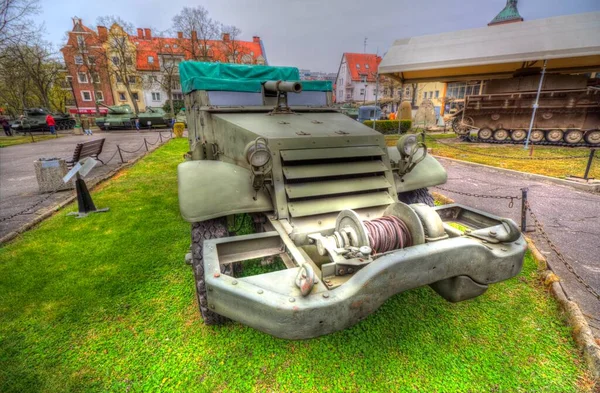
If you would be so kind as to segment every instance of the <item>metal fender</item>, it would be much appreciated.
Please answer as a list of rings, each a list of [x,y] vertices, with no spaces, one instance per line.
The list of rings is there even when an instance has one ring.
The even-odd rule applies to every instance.
[[[415,166],[412,171],[400,178],[400,176],[394,173],[394,177],[397,193],[415,190],[416,189],[443,184],[447,181],[447,173],[443,166],[432,156],[428,154],[425,159]],[[399,153],[396,147],[388,147],[388,154],[391,161],[399,162],[401,158]]]
[[[219,161],[202,160],[198,161],[188,161],[178,165],[178,189],[180,212],[184,219],[189,222],[198,222],[234,214],[273,211],[272,201],[264,190],[260,190],[256,195],[256,200],[252,199],[255,193],[251,183],[251,172],[245,168]]]

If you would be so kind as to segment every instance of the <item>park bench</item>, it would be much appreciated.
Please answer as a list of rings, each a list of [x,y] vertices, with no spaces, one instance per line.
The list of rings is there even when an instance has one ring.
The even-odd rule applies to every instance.
[[[91,157],[103,163],[105,163],[97,157],[101,154],[105,140],[104,138],[87,142],[79,143],[76,145],[72,160],[65,161],[70,169],[78,162],[83,158],[87,157]]]

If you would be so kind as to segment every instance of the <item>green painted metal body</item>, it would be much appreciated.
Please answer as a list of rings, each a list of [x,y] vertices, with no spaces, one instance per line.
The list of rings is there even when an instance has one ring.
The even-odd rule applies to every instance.
[[[138,113],[138,117],[141,127],[151,127],[160,126],[164,127],[169,125],[169,119],[167,114],[162,107],[146,107],[145,112]]]
[[[274,92],[263,87],[262,91],[232,91],[236,81],[221,84],[211,79],[210,86],[227,86],[227,91],[194,90],[187,93],[185,98],[189,145],[188,160],[178,166],[179,208],[184,219],[193,223],[244,213],[258,217],[269,232],[203,241],[204,279],[197,284],[212,311],[279,337],[294,339],[310,338],[345,328],[364,318],[395,293],[428,284],[449,301],[465,300],[483,294],[489,284],[512,277],[520,271],[526,244],[513,222],[460,206],[450,206],[436,212],[424,204],[409,205],[399,202],[399,194],[445,183],[447,175],[443,167],[417,145],[388,148],[383,135],[332,108],[332,91]],[[360,245],[350,231],[345,245],[332,246],[328,239],[339,235],[341,215],[363,221],[375,219],[392,214],[409,222],[416,242],[410,247],[379,255],[355,254]],[[271,273],[237,279],[222,273],[222,266],[247,259],[279,256],[288,269]],[[441,220],[458,222],[473,229],[472,234],[461,233]],[[253,161],[258,150],[260,160]],[[255,86],[244,81],[244,86]]]
[[[106,130],[117,128],[125,128],[129,129],[134,127],[135,117],[136,117],[130,105],[125,104],[121,105],[110,106],[99,103],[97,104],[108,109],[108,113],[103,117],[99,117],[95,119],[96,125],[100,128]]]
[[[67,114],[51,112],[43,108],[30,108],[25,110],[22,117],[12,122],[11,127],[15,132],[42,132],[49,131],[49,128],[46,123],[46,118],[49,113],[52,115],[55,121],[57,130],[69,129],[73,129],[76,121]]]

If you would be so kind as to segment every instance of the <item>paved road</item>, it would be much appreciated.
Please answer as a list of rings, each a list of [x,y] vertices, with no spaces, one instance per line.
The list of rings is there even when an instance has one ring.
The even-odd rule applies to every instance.
[[[56,139],[7,147],[0,149],[0,219],[20,211],[45,198],[48,194],[39,194],[33,163],[39,157],[52,158],[56,157],[68,159],[72,157],[74,149],[77,143],[106,137],[105,145],[100,156],[108,165],[95,167],[86,178],[86,182],[93,181],[118,167],[121,162],[116,147],[117,143],[122,149],[130,151],[138,149],[143,143],[145,137],[149,143],[155,143],[159,137],[157,130],[138,132],[125,131],[97,132],[93,136],[77,135],[71,135]],[[33,214],[22,215],[0,223],[0,238],[37,217],[35,213],[57,204],[71,196],[73,191],[60,191],[34,209]],[[145,152],[145,147],[134,153],[123,153],[124,160],[132,160]],[[162,134],[165,138],[169,138],[169,130],[162,130]]]
[[[493,195],[509,195],[520,196],[522,187],[529,187],[529,202],[532,209],[543,224],[550,238],[566,256],[575,269],[596,291],[600,292],[600,195],[577,190],[571,187],[527,179],[519,176],[489,168],[472,166],[439,158],[448,172],[449,179],[444,188],[464,192]],[[541,238],[534,236],[537,246],[548,259],[551,267],[561,278],[568,296],[579,303],[596,337],[600,337],[600,302],[584,288],[555,256],[547,245]],[[459,203],[484,210],[500,216],[508,217],[520,224],[520,201],[511,210],[506,200],[475,198],[439,190]],[[533,223],[528,217],[528,224],[533,230]]]

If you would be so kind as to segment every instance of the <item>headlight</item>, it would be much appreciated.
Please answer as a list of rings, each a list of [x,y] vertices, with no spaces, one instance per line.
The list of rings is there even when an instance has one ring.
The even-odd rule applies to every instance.
[[[268,147],[264,138],[260,138],[250,143],[246,148],[246,158],[249,164],[255,168],[265,167],[271,160],[271,153]]]
[[[404,135],[398,140],[397,144],[397,148],[401,155],[404,156],[408,156],[410,155],[413,148],[417,143],[417,136],[413,134],[407,134],[409,135]]]

